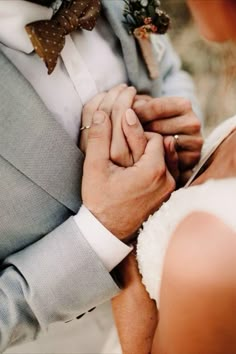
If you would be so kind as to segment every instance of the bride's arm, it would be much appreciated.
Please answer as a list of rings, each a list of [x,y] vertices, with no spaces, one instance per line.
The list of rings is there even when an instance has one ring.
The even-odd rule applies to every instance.
[[[121,282],[123,289],[121,293],[112,300],[112,307],[115,320],[122,349],[122,354],[135,354],[133,353],[146,354],[151,353],[153,338],[157,325],[158,314],[155,302],[151,300],[144,286],[141,282],[141,277],[138,271],[136,259],[134,253],[131,253],[118,267],[118,271],[121,278]]]

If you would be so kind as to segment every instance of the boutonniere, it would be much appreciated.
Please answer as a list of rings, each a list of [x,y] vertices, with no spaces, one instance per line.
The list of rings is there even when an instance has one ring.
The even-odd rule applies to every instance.
[[[157,60],[154,55],[151,42],[151,34],[165,34],[169,27],[170,22],[170,18],[164,11],[160,9],[160,0],[124,0],[125,4],[124,11],[124,22],[127,29],[129,33],[134,35],[140,46],[141,51],[149,72],[151,79],[154,79],[158,77],[158,73]]]

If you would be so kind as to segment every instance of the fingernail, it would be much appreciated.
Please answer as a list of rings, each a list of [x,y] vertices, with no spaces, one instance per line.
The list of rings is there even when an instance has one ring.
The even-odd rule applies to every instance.
[[[100,111],[98,111],[94,113],[93,118],[93,124],[102,124],[104,122],[105,118],[105,113]]]
[[[136,124],[137,120],[137,119],[136,115],[132,109],[128,109],[125,114],[126,116],[126,120],[128,124],[128,125],[132,126]]]
[[[126,83],[122,83],[121,85],[120,83],[120,87],[125,87],[123,88],[127,87],[127,84]]]

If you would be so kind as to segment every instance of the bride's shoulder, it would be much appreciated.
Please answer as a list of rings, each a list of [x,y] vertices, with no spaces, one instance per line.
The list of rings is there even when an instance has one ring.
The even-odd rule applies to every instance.
[[[236,222],[235,213],[236,201],[235,197],[236,193],[236,178],[227,178],[216,180],[209,180],[203,184],[180,189],[174,192],[167,202],[143,224],[143,228],[138,237],[137,250],[137,256],[140,272],[143,277],[143,281],[151,297],[159,302],[159,291],[162,275],[163,260],[172,235],[178,224],[186,217],[196,211],[206,212],[218,217],[234,230],[236,231]]]
[[[231,212],[232,210],[232,215],[235,220],[235,230],[236,228],[236,218],[234,218],[234,212],[236,205],[236,201],[235,197],[236,193],[236,177],[231,178],[217,179],[211,179],[202,184],[179,189],[178,191],[173,192],[169,200],[165,203],[162,206],[155,214],[149,217],[148,221],[144,224],[144,228],[147,228],[149,224],[159,224],[168,226],[168,230],[173,229],[182,218],[195,211],[204,211],[219,215],[223,215],[224,218],[226,213],[231,218]]]

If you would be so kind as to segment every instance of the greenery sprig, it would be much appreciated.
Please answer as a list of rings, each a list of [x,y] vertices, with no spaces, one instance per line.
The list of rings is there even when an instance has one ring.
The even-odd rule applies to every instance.
[[[124,22],[130,34],[135,33],[136,37],[137,35],[141,38],[147,38],[150,33],[164,34],[169,29],[170,19],[166,12],[160,9],[160,0],[124,0],[125,4],[124,11]]]

